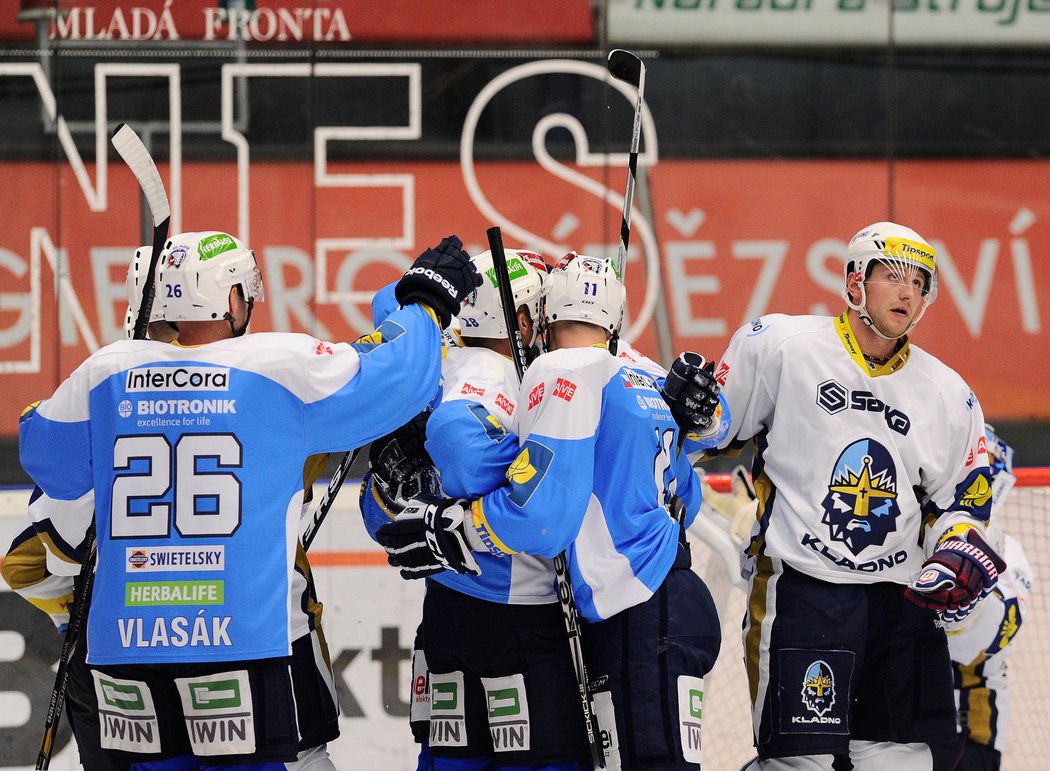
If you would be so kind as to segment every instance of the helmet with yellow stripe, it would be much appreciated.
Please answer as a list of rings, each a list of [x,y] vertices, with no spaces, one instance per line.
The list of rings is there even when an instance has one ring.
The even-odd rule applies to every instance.
[[[919,289],[923,303],[921,309],[901,336],[911,331],[921,318],[928,306],[937,298],[939,278],[936,263],[936,253],[932,246],[913,229],[891,222],[877,222],[859,231],[849,242],[844,269],[844,282],[842,294],[849,308],[857,311],[864,322],[881,337],[891,339],[874,325],[866,307],[867,299],[864,283],[870,278],[872,268],[877,262],[886,265],[899,282],[906,282],[912,277],[921,278]],[[859,296],[855,298],[849,289],[850,277],[856,277]]]

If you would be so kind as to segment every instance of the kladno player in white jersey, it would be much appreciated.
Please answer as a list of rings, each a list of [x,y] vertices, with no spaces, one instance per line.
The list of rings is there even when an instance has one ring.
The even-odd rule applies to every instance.
[[[229,767],[274,768],[302,761],[331,769],[330,760],[299,759],[299,733],[289,665],[298,614],[294,565],[303,492],[303,461],[308,455],[351,448],[386,432],[421,410],[436,389],[440,370],[441,331],[479,277],[454,236],[420,255],[396,287],[403,309],[391,315],[378,330],[352,344],[330,344],[297,334],[245,334],[254,301],[262,298],[261,276],[252,251],[227,233],[186,233],[169,240],[162,254],[158,284],[165,319],[179,324],[177,344],[135,340],[110,344],[89,357],[47,401],[26,410],[20,423],[20,455],[23,466],[48,497],[72,502],[94,493],[98,554],[95,584],[87,620],[87,656],[105,721],[101,745],[121,762],[146,762],[186,754],[220,759]]]
[[[746,325],[734,335],[717,371],[733,421],[723,451],[754,443],[753,475],[760,504],[743,565],[751,587],[744,636],[758,757],[754,769],[832,769],[833,754],[850,752],[856,769],[929,769],[931,761],[927,742],[954,733],[954,709],[947,641],[936,620],[962,617],[993,588],[1003,563],[983,538],[991,496],[981,408],[975,395],[955,372],[909,341],[908,335],[937,294],[935,250],[912,229],[882,221],[857,232],[848,245],[843,293],[848,309],[838,317],[768,315]]]

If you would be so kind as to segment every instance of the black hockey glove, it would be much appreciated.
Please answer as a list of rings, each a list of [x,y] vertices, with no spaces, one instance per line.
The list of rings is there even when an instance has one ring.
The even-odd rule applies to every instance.
[[[401,306],[413,303],[425,303],[435,311],[443,328],[448,326],[452,317],[458,313],[466,296],[481,284],[482,280],[468,254],[462,250],[462,241],[454,235],[444,238],[437,247],[429,248],[418,256],[412,266],[395,286],[395,297]]]
[[[713,374],[714,362],[708,362],[699,354],[691,352],[683,352],[673,363],[667,375],[662,391],[662,396],[669,406],[673,417],[684,433],[694,431],[702,434],[711,427],[718,404],[718,396],[720,388]]]
[[[977,603],[994,589],[999,575],[1006,567],[1004,560],[993,550],[975,529],[969,529],[963,537],[952,536],[940,543],[937,549],[923,564],[919,575],[905,591],[905,597],[921,607],[937,611],[944,621],[956,621],[966,616],[975,608]]]
[[[437,495],[439,490],[438,475],[432,460],[425,448],[426,426],[431,414],[429,410],[418,414],[407,423],[389,434],[374,441],[369,448],[369,460],[373,482],[387,507],[395,512],[399,512],[406,501],[424,495]]]
[[[464,499],[445,499],[426,497],[408,502],[396,520],[379,528],[375,537],[388,553],[388,563],[399,568],[402,578],[411,579],[426,577],[445,570],[480,575],[481,571],[468,544],[464,523],[470,511],[469,502]]]

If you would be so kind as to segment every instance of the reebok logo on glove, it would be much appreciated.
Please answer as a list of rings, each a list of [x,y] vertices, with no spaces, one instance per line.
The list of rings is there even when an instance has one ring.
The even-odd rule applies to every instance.
[[[423,276],[436,282],[444,288],[454,301],[458,298],[458,292],[447,279],[438,274],[433,270],[429,268],[419,267],[415,267],[407,271],[405,276],[409,276],[414,274]]]

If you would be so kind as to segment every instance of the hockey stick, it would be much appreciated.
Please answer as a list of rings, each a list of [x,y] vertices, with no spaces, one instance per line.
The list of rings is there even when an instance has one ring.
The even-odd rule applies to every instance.
[[[559,598],[581,699],[586,732],[594,766],[598,768],[605,768],[604,756],[596,726],[583,652],[579,617],[568,576],[566,554],[563,550],[553,560]],[[492,227],[486,231],[492,256],[503,313],[519,383],[523,378],[528,363],[523,338],[517,322],[517,315],[500,228]]]
[[[304,551],[308,551],[320,527],[332,506],[337,495],[350,469],[362,449],[359,447],[354,450],[344,454],[323,496],[313,514],[310,522],[302,535],[302,543]]]
[[[155,296],[154,279],[159,258],[166,240],[170,223],[170,207],[162,180],[150,154],[136,133],[125,124],[119,124],[111,138],[112,144],[135,176],[147,201],[153,226],[153,237],[150,263],[145,277],[141,302],[137,312],[132,339],[144,339]],[[78,640],[87,615],[87,606],[94,575],[93,569],[96,553],[96,531],[93,519],[85,534],[85,552],[76,584],[77,589],[58,664],[55,682],[49,702],[36,769],[49,769],[69,678],[69,657]]]
[[[622,49],[615,49],[609,53],[607,64],[610,74],[615,78],[635,87],[638,95],[635,108],[628,166],[628,174],[621,220],[620,239],[615,266],[618,277],[625,286],[625,273],[630,234],[630,224],[635,187],[639,150],[642,112],[644,94],[645,66],[635,54]],[[609,351],[615,356],[617,352],[618,330],[609,341]]]
[[[645,66],[635,54],[622,49],[614,49],[608,56],[608,70],[613,77],[636,88],[638,94],[635,108],[628,166],[628,175],[621,221],[620,242],[617,255],[616,267],[622,281],[624,273],[630,237],[630,223],[635,187],[639,151],[641,122],[644,94]]]

